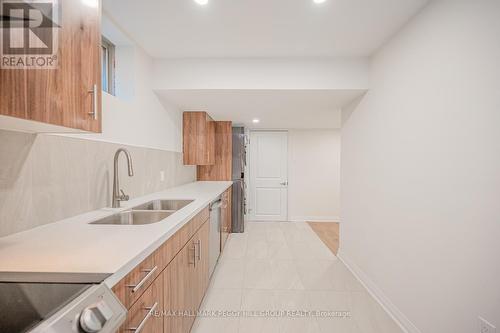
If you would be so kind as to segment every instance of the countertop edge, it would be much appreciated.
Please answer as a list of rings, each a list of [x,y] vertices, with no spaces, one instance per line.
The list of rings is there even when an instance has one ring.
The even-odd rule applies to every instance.
[[[210,199],[204,201],[187,216],[177,223],[150,245],[135,257],[133,258],[116,272],[110,272],[110,276],[104,280],[104,284],[110,288],[112,288],[117,284],[139,264],[158,249],[179,230],[205,208],[209,205],[212,200],[223,194],[226,190],[232,186],[232,181],[226,181],[231,183],[224,187],[223,191],[218,191],[213,194]]]

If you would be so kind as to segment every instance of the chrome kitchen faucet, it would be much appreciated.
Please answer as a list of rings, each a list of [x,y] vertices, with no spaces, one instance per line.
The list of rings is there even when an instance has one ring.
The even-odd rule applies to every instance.
[[[118,162],[120,153],[123,152],[127,158],[128,174],[130,178],[134,175],[131,155],[130,155],[129,151],[123,148],[121,148],[116,151],[114,158],[114,170],[113,191],[112,204],[112,208],[120,208],[120,201],[129,201],[129,195],[126,195],[122,189],[120,189],[119,183],[118,166]]]

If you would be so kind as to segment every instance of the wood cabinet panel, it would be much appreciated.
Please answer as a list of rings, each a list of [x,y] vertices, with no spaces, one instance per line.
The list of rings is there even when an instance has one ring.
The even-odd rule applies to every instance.
[[[197,179],[201,180],[217,181],[232,180],[232,122],[228,121],[215,121],[215,161],[213,165],[201,165],[197,166]]]
[[[142,262],[113,288],[114,292],[129,311],[127,320],[119,332],[127,332],[128,328],[137,326],[141,319],[147,314],[146,307],[151,306],[158,297],[158,292],[162,301],[158,311],[162,311],[162,316],[150,318],[144,332],[189,333],[193,324],[209,283],[209,241],[210,237],[209,209],[206,207],[201,211],[179,230],[151,255]],[[145,278],[145,282],[136,292],[132,292],[132,285],[136,285]],[[158,267],[156,271],[146,278],[150,268]],[[161,324],[157,321],[160,317]],[[229,196],[226,191],[225,196]],[[161,283],[161,288],[157,286]]]
[[[113,291],[127,309],[135,302],[159,274],[179,252],[205,221],[207,221],[210,213],[207,206],[194,217],[171,237],[157,250],[142,262],[113,287]],[[143,285],[137,291],[133,292],[133,287],[144,279],[146,279]],[[152,269],[156,271],[148,277],[147,276]]]
[[[59,31],[58,68],[54,69],[0,69],[0,114],[55,125],[87,131],[101,132],[101,102],[100,47],[101,35],[100,28],[101,14],[100,0],[97,7],[86,6],[82,1],[60,0],[62,14]],[[93,94],[89,93],[96,84],[97,114],[96,120],[88,113],[93,110]]]
[[[162,274],[157,277],[153,284],[147,289],[132,307],[128,311],[126,320],[119,330],[119,333],[128,333],[132,332],[136,329],[143,323],[143,327],[140,333],[159,333],[164,332],[164,320],[162,316],[164,308],[164,275]]]
[[[200,306],[208,286],[209,278],[209,263],[208,259],[209,241],[209,224],[207,220],[197,232],[183,248],[165,270],[165,287],[166,289],[164,302],[166,312],[173,315],[165,317],[165,332],[189,333],[196,318],[197,311]]]
[[[196,310],[198,310],[204,297],[206,291],[208,287],[209,281],[209,242],[210,224],[207,220],[199,230],[196,234],[194,238],[198,248],[197,249],[198,253],[196,258],[197,260],[195,276],[195,285],[194,302]]]
[[[167,267],[165,270],[165,285],[166,291],[164,297],[165,312],[171,315],[165,316],[164,325],[166,332],[185,333],[189,333],[194,318],[190,318],[195,315],[195,307],[193,301],[193,291],[195,256],[195,247],[192,242],[188,242]]]
[[[144,260],[137,266],[123,279],[119,283],[113,287],[113,291],[120,300],[124,306],[128,309],[135,303],[148,288],[164,268],[160,252],[156,251]]]
[[[183,157],[185,165],[211,165],[215,163],[215,125],[213,119],[205,112],[183,112]]]
[[[170,238],[157,250],[142,262],[117,284],[113,287],[113,291],[126,308],[130,308],[153,281],[164,269],[179,252],[201,226],[209,217],[209,209],[206,207],[194,217]],[[133,292],[133,286],[146,278],[145,282],[137,291]],[[156,268],[154,273],[147,277],[149,270]]]
[[[210,208],[206,207],[199,213],[188,223],[185,225],[164,243],[160,249],[163,263],[164,263],[165,267],[177,254],[200,227],[203,223],[207,221],[209,217],[209,209]]]

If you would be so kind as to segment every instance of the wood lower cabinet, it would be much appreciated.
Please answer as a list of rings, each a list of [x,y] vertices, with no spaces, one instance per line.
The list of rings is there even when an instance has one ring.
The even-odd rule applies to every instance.
[[[120,329],[119,333],[133,332],[143,323],[141,333],[189,333],[196,318],[197,313],[209,284],[209,270],[210,228],[208,207],[207,206],[185,225],[113,287],[113,291],[128,310],[127,319]],[[223,206],[223,219],[227,225],[227,215],[230,223],[230,198],[230,188],[223,195],[226,201]],[[149,314],[156,303],[155,313]]]
[[[195,263],[195,246],[190,240],[183,248],[174,259],[167,267],[165,271],[165,291],[164,300],[165,310],[168,315],[164,319],[165,332],[174,333],[189,332],[192,320],[190,317],[195,315],[195,308],[193,302],[193,290],[194,276],[193,267]]]
[[[224,193],[222,197],[223,203],[221,213],[221,219],[222,217],[221,226],[221,252],[224,248],[232,228],[232,188],[228,188]]]
[[[46,129],[41,125],[49,123],[48,132],[55,125],[64,128],[68,128],[82,131],[101,132],[101,31],[100,27],[101,17],[101,6],[100,1],[96,0],[97,6],[90,6],[83,1],[65,0],[59,0],[61,18],[56,23],[61,27],[57,29],[59,43],[57,51],[58,66],[53,69],[0,69],[0,123],[12,124],[13,120],[24,119],[25,126],[30,132],[32,128]],[[22,121],[18,120],[15,126],[19,129],[23,129]]]
[[[125,307],[128,308],[137,301],[142,294],[153,282],[163,269],[164,268],[161,262],[160,252],[155,252],[137,266],[113,289],[115,293],[122,302]]]
[[[197,249],[198,249],[196,257],[197,261],[196,268],[195,266],[194,302],[196,309],[199,309],[204,296],[209,284],[209,242],[210,224],[208,220],[199,230],[193,238],[194,243],[197,244]]]
[[[189,333],[196,317],[196,315],[208,285],[209,277],[208,249],[209,235],[209,224],[207,220],[203,225],[167,267],[165,271],[165,296],[164,300],[165,308],[165,312],[170,315],[165,316],[165,332],[174,333]]]
[[[164,321],[163,317],[164,309],[164,276],[162,272],[151,285],[139,298],[128,311],[126,322],[120,328],[119,333],[128,333],[138,331],[142,333],[159,333],[164,332]]]

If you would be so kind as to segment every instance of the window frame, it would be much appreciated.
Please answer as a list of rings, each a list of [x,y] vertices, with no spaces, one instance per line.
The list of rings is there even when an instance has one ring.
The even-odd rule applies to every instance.
[[[106,60],[106,64],[101,64],[101,72],[103,69],[106,65],[106,87],[102,81],[102,90],[112,95],[115,95],[115,45],[102,35],[101,46],[101,61]],[[104,73],[101,73],[101,79],[104,77]],[[104,50],[106,53],[104,58],[103,54]]]

